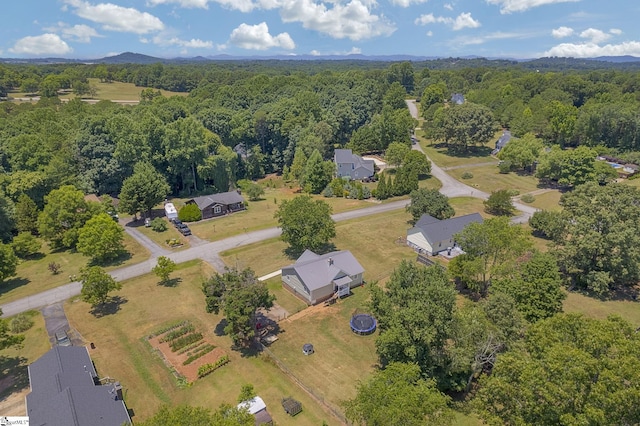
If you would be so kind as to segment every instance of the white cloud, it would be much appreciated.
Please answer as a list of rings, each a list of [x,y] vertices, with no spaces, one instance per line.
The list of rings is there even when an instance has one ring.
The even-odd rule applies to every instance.
[[[312,50],[310,53],[310,55],[315,56],[321,56],[321,53],[317,50]]]
[[[160,4],[177,4],[184,8],[200,8],[207,9],[208,7],[209,0],[148,0],[147,3],[148,5],[153,6]]]
[[[499,31],[480,36],[466,37],[459,37],[452,40],[451,44],[455,46],[464,45],[462,46],[473,45],[479,45],[496,40],[515,39],[521,39],[530,38],[534,35],[531,33],[504,32]]]
[[[321,52],[317,50],[312,50],[309,54],[313,56],[328,56],[330,55],[335,56],[358,55],[362,53],[362,50],[359,48],[354,46],[348,51],[341,51],[325,52]]]
[[[563,38],[568,37],[572,35],[574,31],[573,29],[569,27],[562,26],[560,27],[552,30],[552,36],[555,38]]]
[[[590,29],[585,30],[580,33],[581,38],[589,39],[590,43],[598,44],[607,40],[612,36],[600,30],[592,28],[588,28]]]
[[[208,49],[213,48],[213,43],[210,41],[204,41],[199,39],[183,40],[179,38],[175,37],[167,38],[162,35],[158,35],[152,38],[153,43],[158,45],[165,46],[178,46],[186,48],[206,48]],[[148,40],[144,39],[139,40],[143,42],[148,42]]]
[[[149,6],[153,6],[161,4],[176,4],[183,8],[197,8],[208,9],[209,3],[216,3],[228,9],[237,10],[247,13],[259,6],[251,0],[148,0],[147,3]]]
[[[448,3],[446,3],[442,6],[446,9],[450,11],[453,11],[453,5]]]
[[[613,28],[609,30],[610,33],[616,35],[620,35],[622,34],[622,30],[615,28]]]
[[[544,53],[544,56],[572,57],[579,58],[587,58],[603,56],[622,56],[627,55],[636,56],[640,56],[640,42],[636,41],[631,41],[618,44],[609,44],[602,46],[591,42],[583,43],[564,43],[553,47]]]
[[[146,34],[152,32],[163,30],[164,26],[163,22],[157,17],[146,12],[141,12],[136,9],[124,7],[110,3],[100,3],[95,5],[79,0],[66,0],[66,3],[75,8],[74,13],[79,16],[90,21],[98,23],[102,25],[103,29],[118,32],[128,32],[138,34]]]
[[[412,4],[416,4],[425,3],[429,0],[390,0],[390,1],[393,5],[403,7],[405,8],[411,6]]]
[[[102,37],[95,29],[89,26],[82,24],[71,26],[63,22],[58,22],[57,26],[45,28],[46,31],[60,33],[62,37],[76,42],[85,43],[90,43],[92,37]]]
[[[552,4],[570,2],[577,2],[581,0],[486,0],[487,3],[500,6],[500,10],[501,14],[508,14],[514,12],[521,12],[537,7],[545,5]]]
[[[295,44],[287,32],[272,36],[269,31],[266,21],[256,25],[248,25],[244,23],[232,31],[229,40],[230,43],[244,49],[259,50],[266,50],[273,47],[277,47],[290,50],[295,48]]]
[[[284,23],[300,22],[304,28],[314,30],[328,35],[337,39],[348,38],[355,41],[379,36],[386,36],[392,34],[396,29],[393,23],[389,22],[384,16],[372,14],[370,8],[376,4],[365,0],[351,0],[347,3],[332,3],[332,7],[328,8],[324,3],[316,3],[311,0],[267,0],[278,4],[281,17]]]
[[[46,33],[39,36],[27,36],[17,41],[13,47],[9,51],[13,53],[33,55],[64,55],[72,52],[73,50],[69,45],[56,34],[50,33]]]
[[[454,19],[450,17],[436,17],[432,14],[421,15],[413,22],[417,25],[426,25],[434,23],[441,23],[450,26],[455,31],[457,31],[466,28],[476,28],[481,26],[480,22],[472,18],[471,13],[462,13]]]
[[[431,31],[429,31],[425,34],[429,37],[433,36],[433,32]]]

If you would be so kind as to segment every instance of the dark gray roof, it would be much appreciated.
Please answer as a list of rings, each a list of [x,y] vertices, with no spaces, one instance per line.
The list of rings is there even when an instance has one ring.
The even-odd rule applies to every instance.
[[[288,266],[282,269],[293,268],[310,291],[324,287],[329,284],[335,279],[348,275],[353,276],[364,272],[363,268],[355,258],[350,251],[336,251],[322,255],[319,255],[309,250],[306,250],[297,260],[295,264]]]
[[[498,140],[496,143],[496,149],[500,150],[509,142],[511,138],[511,134],[509,130],[505,130],[502,135]]]
[[[422,233],[427,241],[432,245],[437,242],[448,240],[452,238],[456,234],[462,231],[468,224],[476,222],[481,224],[483,220],[479,212],[467,215],[443,220],[436,219],[426,214],[422,216],[413,229],[419,229]]]
[[[129,424],[131,421],[123,401],[116,398],[116,392],[113,384],[105,385],[95,385],[94,379],[97,375],[86,348],[74,346],[56,346],[28,367],[31,393],[27,395],[27,414],[30,418],[30,423],[36,425],[59,426],[80,426],[87,425],[104,426]]]
[[[368,170],[372,173],[374,172],[374,166],[375,162],[372,160],[365,160],[360,156],[353,154],[351,149],[336,149],[334,152],[334,160],[336,164],[354,164],[354,169],[362,167]]]
[[[245,201],[243,197],[236,191],[225,192],[197,197],[187,201],[188,202],[194,202],[202,210],[214,204],[231,205],[231,204],[244,203]]]

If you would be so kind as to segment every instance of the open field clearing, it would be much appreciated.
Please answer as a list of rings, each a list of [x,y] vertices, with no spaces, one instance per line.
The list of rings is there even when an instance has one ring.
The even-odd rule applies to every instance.
[[[498,168],[493,164],[488,166],[475,167],[468,170],[464,168],[449,170],[448,173],[456,179],[468,185],[488,193],[501,189],[516,189],[522,194],[539,189],[538,184],[538,179],[530,175],[519,175],[515,173],[504,174],[500,174]],[[466,172],[470,172],[474,176],[470,179],[462,179],[462,175]]]
[[[574,312],[581,313],[589,317],[599,319],[603,319],[610,315],[618,315],[635,326],[640,326],[640,309],[637,301],[629,300],[601,300],[591,297],[586,296],[577,292],[567,292],[567,297],[563,303],[563,308],[565,312]]]

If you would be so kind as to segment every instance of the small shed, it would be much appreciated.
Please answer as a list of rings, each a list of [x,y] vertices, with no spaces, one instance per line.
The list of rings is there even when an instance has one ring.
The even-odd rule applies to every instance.
[[[273,424],[272,418],[268,412],[266,404],[262,398],[258,396],[256,396],[249,400],[241,402],[237,407],[240,409],[248,409],[246,410],[255,417],[255,426],[262,425],[268,425]]]
[[[287,397],[282,399],[282,405],[286,413],[292,416],[296,415],[302,411],[302,403],[296,400],[291,397]]]

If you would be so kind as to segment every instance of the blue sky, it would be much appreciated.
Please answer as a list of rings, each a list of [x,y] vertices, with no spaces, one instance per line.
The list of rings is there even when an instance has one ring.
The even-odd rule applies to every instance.
[[[640,56],[640,2],[635,0],[267,0],[19,0],[5,2],[0,37],[0,57],[39,57],[48,56],[92,59],[129,51],[161,57],[228,55],[346,55],[352,53],[367,55],[385,55],[402,54],[445,57],[475,55],[489,57],[528,58],[546,56],[588,57],[629,55]]]

